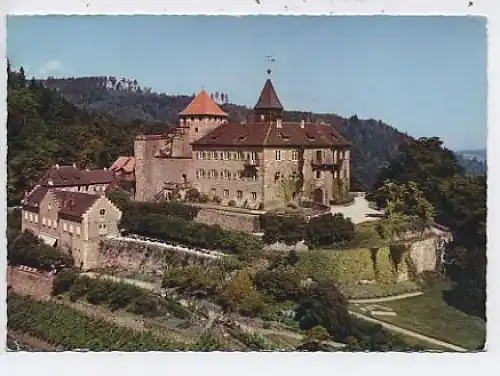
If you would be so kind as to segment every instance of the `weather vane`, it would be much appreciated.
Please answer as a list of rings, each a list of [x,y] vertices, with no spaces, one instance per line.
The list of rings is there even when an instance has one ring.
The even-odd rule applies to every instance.
[[[267,71],[266,71],[268,75],[270,75],[272,71],[271,69],[272,63],[276,62],[275,61],[275,57],[274,59],[273,55],[268,55],[267,54],[266,59],[268,63],[268,67]]]

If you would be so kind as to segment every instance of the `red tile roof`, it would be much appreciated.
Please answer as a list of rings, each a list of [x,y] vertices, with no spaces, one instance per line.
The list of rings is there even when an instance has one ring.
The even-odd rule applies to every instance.
[[[83,169],[79,169],[74,166],[55,166],[45,173],[39,183],[41,185],[60,187],[67,186],[77,186],[97,184],[111,184],[115,179],[112,171],[108,170],[94,169],[87,170]]]
[[[37,185],[24,199],[22,202],[22,206],[24,210],[39,212],[39,206],[41,202],[47,193],[48,191],[48,187],[39,185]]]
[[[267,79],[264,86],[258,101],[254,108],[255,109],[284,109],[279,99],[272,83],[270,79]]]
[[[220,107],[216,104],[203,89],[192,101],[179,115],[183,116],[190,115],[203,115],[222,116],[226,117],[228,115],[222,111]]]
[[[130,173],[134,172],[136,163],[134,157],[130,157],[120,156],[113,164],[110,169],[113,172],[118,172],[116,171],[122,170],[126,173]]]
[[[59,217],[74,220],[80,220],[87,210],[91,208],[94,204],[100,197],[100,196],[83,193],[79,192],[63,191],[52,191],[53,194],[58,204],[58,211]]]
[[[74,220],[80,221],[83,214],[101,197],[99,196],[85,193],[53,190],[46,186],[37,186],[23,201],[22,205],[24,210],[39,212],[40,204],[49,191],[53,194],[58,206],[58,211],[59,217]]]
[[[338,131],[334,126],[327,124],[305,123],[303,129],[300,123],[283,122],[279,128],[276,121],[273,122],[255,122],[243,124],[235,123],[227,123],[220,126],[200,139],[193,143],[193,145],[214,146],[275,146],[282,147],[291,146],[298,147],[302,146],[306,147],[318,147],[349,146],[351,145]]]

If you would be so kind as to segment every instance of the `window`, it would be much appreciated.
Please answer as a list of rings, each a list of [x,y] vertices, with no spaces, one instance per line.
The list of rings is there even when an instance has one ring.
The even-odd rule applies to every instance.
[[[316,160],[319,162],[323,161],[322,160],[322,152],[321,150],[317,150],[316,153]]]
[[[280,178],[281,178],[281,174],[280,172],[276,172],[274,177],[274,181],[275,183],[279,182]]]
[[[67,223],[63,223],[63,231],[67,231]]]
[[[205,171],[204,169],[200,169],[200,176],[201,178],[205,178],[206,174],[205,175]]]
[[[225,197],[229,197],[229,190],[225,189],[223,192],[223,196]]]
[[[47,207],[50,212],[51,209],[51,203],[48,203]]]
[[[212,176],[213,178],[217,178],[218,176],[218,171],[214,169],[212,171]]]
[[[56,229],[57,227],[57,220],[53,220],[53,228]]]
[[[99,224],[99,233],[100,235],[104,235],[107,234],[107,228],[106,224]]]
[[[257,159],[256,153],[255,152],[251,152],[250,155],[250,160],[254,161],[255,160]]]
[[[42,217],[42,225],[44,225],[45,227],[46,223],[46,218],[44,217]]]
[[[215,160],[219,159],[219,153],[215,151],[214,152],[214,158]]]
[[[292,159],[293,161],[297,161],[299,158],[299,154],[297,150],[293,150],[292,153]]]
[[[237,180],[239,176],[238,172],[234,171],[236,172],[233,172],[233,179],[236,180]]]
[[[256,200],[257,198],[257,193],[255,192],[251,192],[252,198],[252,200]]]
[[[276,150],[275,153],[275,159],[278,161],[282,160],[281,159],[281,152],[280,150]]]
[[[81,234],[81,230],[80,226],[76,226],[76,234],[79,235]]]
[[[317,171],[316,172],[316,177],[317,179],[321,178],[321,171],[319,170]]]
[[[211,160],[213,155],[212,152],[207,152],[207,159],[210,160]]]
[[[28,220],[28,214],[26,211],[24,214],[24,219],[27,220]]]
[[[47,222],[49,227],[52,227],[52,223],[51,219],[48,219]]]
[[[244,153],[240,151],[238,151],[237,154],[237,159],[240,160],[244,160]]]
[[[224,158],[222,159],[229,160],[230,158],[230,153],[229,151],[225,151],[224,154]]]
[[[228,170],[224,170],[224,177],[227,179],[231,179],[231,172]]]
[[[73,233],[73,229],[74,231],[73,226],[74,225],[70,225],[69,228],[69,232],[72,233]]]
[[[88,191],[89,191],[89,186],[87,186],[89,185],[85,186],[85,190]]]
[[[214,151],[212,151],[212,157],[215,161],[217,159],[218,153]]]
[[[212,176],[212,170],[208,170],[207,173],[207,178],[211,178]]]
[[[35,214],[34,219],[35,223],[38,223],[38,215]]]
[[[99,213],[102,217],[103,216],[105,215],[105,209],[101,209]]]
[[[199,129],[197,126],[195,129],[195,132],[198,132],[199,130]],[[197,118],[196,120],[198,120]]]
[[[242,199],[243,195],[243,192],[240,190],[238,190],[237,193],[237,197],[238,199]]]
[[[206,159],[206,152],[202,152],[202,159]]]
[[[33,214],[30,213],[29,216],[29,221],[32,222],[33,222]]]

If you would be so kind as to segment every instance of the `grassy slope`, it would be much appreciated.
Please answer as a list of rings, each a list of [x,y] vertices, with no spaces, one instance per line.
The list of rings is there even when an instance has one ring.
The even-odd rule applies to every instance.
[[[486,323],[481,319],[477,317],[468,315],[447,304],[441,297],[442,291],[447,289],[449,285],[443,283],[427,291],[422,296],[379,304],[394,309],[398,316],[377,316],[376,318],[412,331],[448,342],[457,345],[474,350],[481,346],[485,338],[486,332]]]

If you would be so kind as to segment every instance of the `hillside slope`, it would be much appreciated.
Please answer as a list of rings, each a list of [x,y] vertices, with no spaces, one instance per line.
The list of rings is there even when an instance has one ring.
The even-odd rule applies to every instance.
[[[129,121],[138,119],[144,121],[160,121],[170,125],[175,123],[177,114],[189,104],[193,96],[171,96],[155,93],[148,88],[143,88],[139,86],[136,80],[118,79],[114,77],[79,77],[81,78],[48,79],[42,82],[45,87],[59,91],[68,101],[82,108],[113,116],[123,121]],[[328,123],[340,118],[342,122],[339,131],[353,143],[352,161],[352,168],[354,177],[362,186],[353,189],[366,189],[374,183],[377,171],[395,152],[401,143],[409,141],[409,136],[380,121],[372,120],[362,120],[354,116],[348,119],[343,119],[332,113],[320,114],[291,111],[287,111],[284,116],[286,120],[296,120],[305,119],[323,121]],[[246,118],[251,113],[251,109],[235,104],[225,103],[221,106],[229,115],[231,120],[240,121]],[[215,98],[219,97],[219,93],[215,93]],[[149,128],[153,131],[161,131],[157,129]]]

